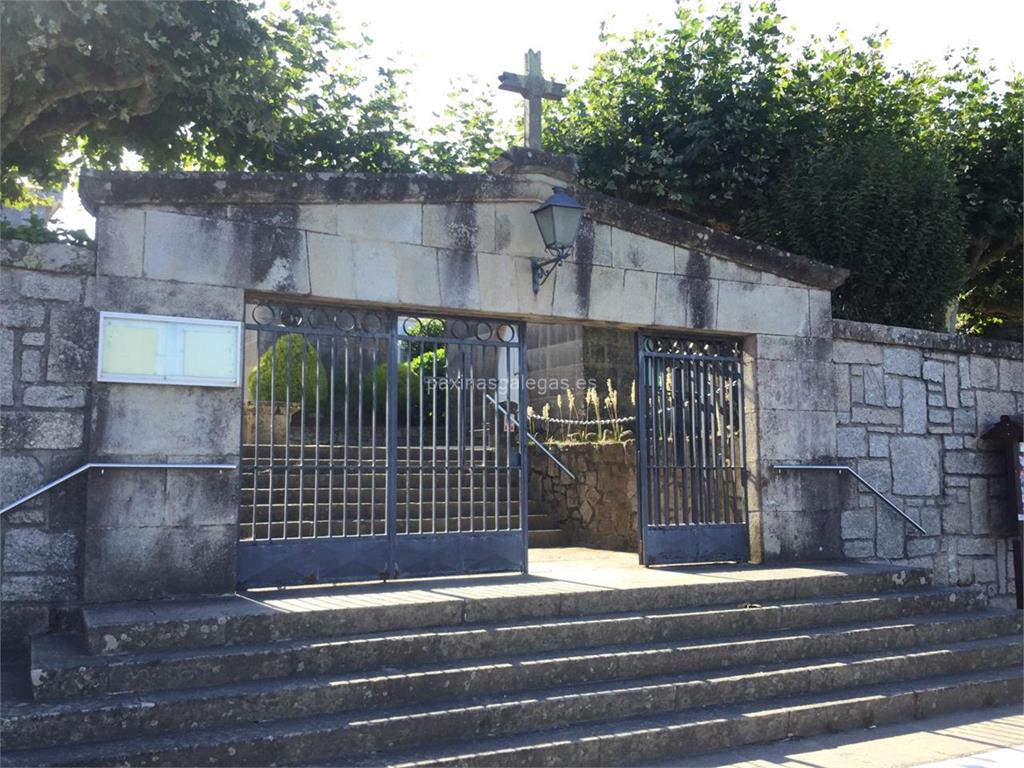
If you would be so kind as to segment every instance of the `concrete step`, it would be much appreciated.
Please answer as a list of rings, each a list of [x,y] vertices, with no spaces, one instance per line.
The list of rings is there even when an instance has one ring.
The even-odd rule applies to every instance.
[[[740,695],[753,698],[821,690],[903,677],[907,679],[1009,665],[1022,661],[1022,646],[1014,631],[1020,626],[1013,617],[992,615],[967,622],[948,622],[941,633],[908,631],[906,627],[858,626],[800,637],[778,633],[757,638],[680,646],[640,646],[583,653],[494,658],[479,662],[344,675],[323,675],[136,694],[118,694],[53,703],[35,703],[5,708],[1,721],[7,748],[46,743],[47,734],[61,733],[67,741],[101,741],[113,733],[128,735],[207,727],[240,725],[255,720],[273,720],[368,709],[422,705],[430,707],[441,701],[484,698],[572,685],[571,694],[592,709],[604,689],[619,692],[622,704],[671,695],[680,707],[679,685],[687,687],[686,707],[732,702]],[[724,687],[720,690],[703,685],[709,670],[717,670]],[[571,697],[566,692],[544,697],[556,701]],[[544,718],[558,719],[556,711],[545,711]]]
[[[568,538],[565,532],[560,529],[547,527],[551,522],[545,517],[539,524],[545,527],[536,526],[531,522],[528,532],[529,546],[539,548],[549,548],[566,546],[568,542]]]
[[[429,766],[641,766],[676,756],[690,756],[751,745],[914,720],[926,720],[943,714],[1018,703],[1022,700],[1019,669],[1010,668],[925,679],[910,685],[900,682],[859,687],[821,694],[754,701],[727,706],[639,717],[596,724],[546,730],[514,737],[483,738],[439,749],[398,751],[374,755],[362,760],[317,761],[316,765],[391,766],[398,768],[425,768]],[[297,765],[312,764],[300,758],[291,763]]]
[[[535,654],[536,667],[560,676],[559,665],[568,658],[587,659],[567,666],[603,665],[585,674],[626,677],[700,668],[692,665],[729,663],[719,655],[725,644],[740,662],[760,653],[761,664],[776,658],[799,658],[812,647],[822,655],[875,649],[888,642],[904,648],[918,642],[993,636],[1019,625],[1016,616],[966,610],[977,604],[976,592],[939,590],[925,593],[851,599],[823,599],[750,608],[644,613],[398,632],[185,651],[171,651],[95,656],[84,653],[72,635],[43,637],[33,646],[32,677],[35,696],[39,701],[124,692],[146,692],[192,686],[206,686],[313,675],[371,674],[396,667],[424,667],[442,662],[476,668],[475,660],[499,658],[522,672],[515,660],[523,654]],[[815,627],[816,639],[808,640],[807,627]],[[764,644],[746,639],[755,632]]]
[[[172,732],[111,740],[110,725],[90,731],[108,740],[69,746],[44,749],[6,750],[6,760],[21,765],[110,765],[262,765],[292,762],[322,764],[323,759],[350,763],[370,757],[374,762],[393,763],[383,752],[414,749],[430,757],[426,764],[462,764],[464,757],[479,750],[466,740],[512,738],[526,743],[506,745],[476,764],[552,764],[550,759],[524,747],[538,741],[550,750],[549,736],[603,728],[617,742],[658,723],[681,723],[703,720],[707,707],[749,706],[755,700],[763,712],[785,711],[785,722],[800,716],[801,704],[785,697],[804,696],[803,708],[816,708],[827,702],[864,702],[854,721],[866,725],[949,706],[1006,703],[1010,696],[1019,696],[1020,641],[1012,637],[995,641],[955,644],[915,652],[904,657],[858,655],[838,657],[792,667],[773,666],[746,669],[726,675],[672,677],[610,685],[531,690],[526,694],[429,703],[422,706],[297,717],[251,724],[253,718],[262,719],[258,695],[239,725],[214,727],[200,721]],[[608,756],[616,753],[634,762],[662,757],[670,742],[638,740],[639,752],[619,743],[620,752],[598,752],[596,763],[589,752],[562,753],[568,765],[614,763]],[[879,689],[899,695],[917,694],[896,707],[879,697]],[[438,755],[440,745],[459,743],[455,755]],[[52,739],[53,729],[38,731],[38,735]],[[728,736],[717,748],[732,744]]]
[[[841,568],[799,577],[775,576],[776,569],[752,567],[744,569],[747,579],[708,579],[699,583],[625,587],[614,589],[581,586],[571,589],[552,589],[544,582],[518,576],[490,577],[467,584],[466,579],[432,580],[423,583],[395,582],[366,589],[351,587],[262,592],[194,600],[142,602],[88,606],[82,609],[88,648],[93,654],[167,650],[298,640],[382,632],[562,618],[574,619],[601,614],[742,605],[857,595],[909,596],[928,587],[931,578],[926,570],[871,564],[844,564]]]

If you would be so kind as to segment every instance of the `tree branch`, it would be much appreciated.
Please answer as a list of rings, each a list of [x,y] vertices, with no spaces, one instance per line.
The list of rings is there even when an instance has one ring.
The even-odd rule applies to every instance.
[[[135,89],[148,85],[148,73],[125,74],[111,67],[102,65],[81,68],[73,75],[46,89],[18,88],[11,96],[11,102],[0,116],[2,123],[0,130],[0,151],[6,150],[21,135],[30,128],[43,113],[51,111],[68,99],[90,94],[113,93]],[[24,98],[18,98],[23,90]]]

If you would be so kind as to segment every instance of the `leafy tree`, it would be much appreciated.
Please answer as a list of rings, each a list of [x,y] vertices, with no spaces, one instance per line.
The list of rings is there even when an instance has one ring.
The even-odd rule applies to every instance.
[[[774,2],[757,2],[746,8],[732,2],[707,15],[680,3],[674,27],[665,31],[642,30],[627,38],[607,36],[592,71],[561,104],[547,105],[546,138],[548,146],[579,155],[584,181],[610,193],[710,225],[848,266],[854,273],[851,285],[837,296],[836,309],[841,315],[897,324],[941,325],[936,305],[954,300],[963,288],[962,309],[980,318],[1020,316],[1021,130],[1021,77],[1002,87],[971,50],[949,61],[943,71],[925,63],[909,68],[892,67],[884,60],[885,35],[872,35],[856,45],[841,34],[797,50]],[[930,291],[905,293],[899,284],[878,286],[888,299],[851,287],[872,282],[866,262],[851,258],[856,242],[837,249],[813,248],[805,232],[781,226],[782,206],[792,226],[806,220],[825,198],[836,206],[829,224],[846,239],[857,233],[866,249],[897,240],[886,216],[860,223],[868,182],[858,177],[859,194],[843,195],[851,172],[828,174],[821,162],[851,162],[847,149],[856,148],[871,167],[884,155],[915,176],[901,193],[890,187],[890,200],[912,205],[912,190],[932,190],[935,196],[927,215],[912,208],[894,212],[922,241],[914,268],[936,280],[943,297],[932,296]],[[947,227],[929,227],[928,218],[945,205],[948,183],[939,179],[936,161],[944,165],[956,186],[959,211],[948,224],[967,228],[960,253],[949,251],[958,238]],[[892,245],[891,261],[909,257],[904,246]],[[793,182],[799,177],[815,183],[815,188],[800,190]],[[873,152],[870,141],[882,136],[882,144]],[[952,278],[966,273],[966,285]]]
[[[545,124],[547,145],[579,155],[583,178],[592,185],[641,204],[653,206],[719,227],[737,229],[743,212],[760,207],[765,191],[778,176],[794,107],[782,87],[787,71],[785,48],[790,41],[780,29],[781,17],[770,4],[760,4],[748,25],[743,24],[739,5],[727,6],[706,20],[683,4],[678,7],[676,27],[662,33],[642,29],[627,40],[605,34],[606,49],[598,54],[592,73],[574,88],[564,102],[547,107],[552,117]]]
[[[503,149],[516,143],[513,131],[498,118],[491,93],[473,78],[464,83],[457,84],[450,93],[444,110],[436,117],[437,121],[429,130],[426,139],[420,142],[418,164],[422,169],[432,173],[485,172]]]
[[[361,74],[355,62],[370,40],[344,40],[322,1],[269,14],[251,2],[152,0],[148,2],[98,2],[94,0],[25,1],[0,6],[0,33],[5,41],[0,59],[0,146],[4,154],[3,194],[6,202],[24,201],[25,179],[50,188],[67,182],[72,166],[69,157],[86,159],[93,167],[118,167],[126,149],[138,154],[148,168],[287,170],[316,167],[371,171],[413,170],[415,145],[401,96],[399,69],[380,69],[371,81]]]
[[[833,311],[840,316],[871,322],[898,322],[918,327],[939,327],[943,321],[950,297],[956,294],[963,280],[964,229],[955,181],[942,158],[922,150],[905,149],[889,136],[873,135],[850,143],[825,145],[797,161],[775,188],[769,218],[779,240],[784,240],[791,250],[850,269],[852,275],[833,293]]]
[[[975,86],[978,94],[971,104],[973,108],[959,113],[962,126],[958,126],[953,152],[962,206],[965,212],[969,237],[968,256],[968,280],[960,304],[959,328],[968,332],[988,332],[1019,338],[1024,321],[1024,265],[1021,221],[1024,217],[1024,183],[1024,77],[1018,76],[1011,80],[1003,94],[992,94],[991,89]]]

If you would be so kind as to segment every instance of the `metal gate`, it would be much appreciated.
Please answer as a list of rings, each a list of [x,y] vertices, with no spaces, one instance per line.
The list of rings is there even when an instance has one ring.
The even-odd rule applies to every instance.
[[[638,400],[638,476],[641,547],[641,561],[644,565],[749,559],[744,441],[742,356],[738,340],[698,339],[643,333],[637,335],[639,395]]]
[[[244,402],[237,575],[240,587],[251,587],[526,569],[526,435],[517,427],[520,404],[525,404],[525,333],[518,323],[500,320],[416,315],[374,308],[289,305],[261,302],[247,306]]]

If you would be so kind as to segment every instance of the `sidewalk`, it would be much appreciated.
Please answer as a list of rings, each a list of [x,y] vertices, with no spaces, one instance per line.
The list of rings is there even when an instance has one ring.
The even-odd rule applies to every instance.
[[[1020,706],[1014,706],[943,716],[914,722],[765,745],[664,763],[681,768],[1017,768],[1024,765],[1024,715]]]

